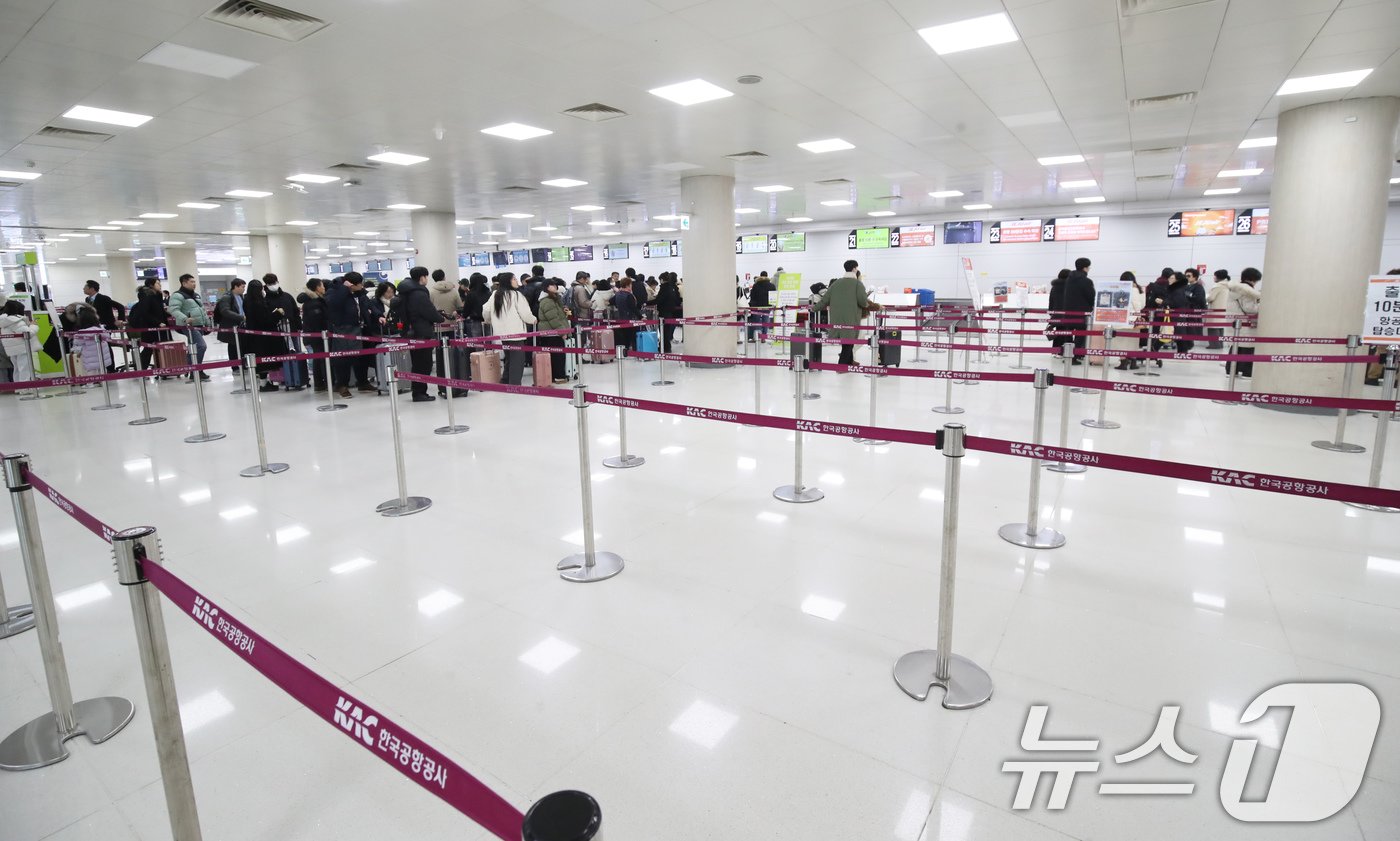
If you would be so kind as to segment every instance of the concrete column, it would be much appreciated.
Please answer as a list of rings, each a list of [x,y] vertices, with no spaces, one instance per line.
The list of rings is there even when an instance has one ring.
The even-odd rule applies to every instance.
[[[108,277],[102,285],[103,292],[125,306],[137,300],[137,280],[134,259],[124,254],[106,256]]]
[[[701,175],[683,178],[680,212],[689,214],[690,229],[682,234],[681,276],[684,280],[685,311],[687,318],[734,312],[736,263],[734,251],[734,177],[718,175]],[[685,354],[707,356],[733,356],[736,352],[736,328],[704,328],[689,326],[684,329]]]
[[[300,232],[288,234],[284,233],[271,234],[267,236],[269,258],[271,266],[270,271],[278,277],[281,287],[294,297],[304,290],[307,278],[305,272],[305,248],[302,241],[304,236]]]
[[[1400,97],[1374,97],[1316,104],[1280,114],[1265,259],[1258,335],[1286,337],[1338,337],[1361,331],[1367,277],[1379,271],[1396,129],[1400,116]],[[1261,392],[1337,395],[1343,374],[1342,365],[1281,364],[1256,365],[1253,388]],[[1286,354],[1317,351],[1296,345],[1258,345],[1256,352]],[[1242,267],[1230,267],[1237,280]],[[1363,377],[1355,376],[1358,390]]]
[[[254,235],[248,237],[250,249],[251,265],[247,270],[239,270],[239,276],[251,279],[259,279],[265,274],[273,271],[270,253],[268,235]]]
[[[415,265],[425,267],[431,270],[442,269],[450,280],[459,280],[455,217],[454,212],[426,211],[413,211],[411,215],[411,228],[414,246],[417,250]]]
[[[184,247],[164,247],[163,252],[168,281],[167,288],[174,289],[178,284],[178,278],[182,275],[187,273],[199,277],[196,260],[196,253],[194,248]]]

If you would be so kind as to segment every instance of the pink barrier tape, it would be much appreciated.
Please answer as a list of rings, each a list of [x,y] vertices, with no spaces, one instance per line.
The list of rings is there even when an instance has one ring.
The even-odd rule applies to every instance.
[[[1076,349],[1075,356],[1091,356],[1188,361],[1235,362],[1262,362],[1305,364],[1331,363],[1340,364],[1367,364],[1375,359],[1364,355],[1333,356],[1311,355],[1284,355],[1192,353],[1157,352],[1145,351],[1116,351],[1104,349]]]
[[[1071,463],[1145,475],[1150,475],[1299,496],[1329,499],[1334,501],[1400,508],[1400,491],[1316,480],[1305,480],[1271,474],[1236,471],[1182,463],[1049,446],[1041,446],[968,435],[964,440],[967,449],[1034,459]]]
[[[291,361],[304,361],[374,355],[404,350],[437,348],[439,344],[430,340],[416,340],[414,341],[401,341],[396,344],[385,344],[378,347],[349,350],[256,356],[257,363],[275,364]]]
[[[926,369],[906,369],[878,366],[850,365],[808,362],[811,370],[841,373],[856,373],[945,380],[949,379],[960,381],[1007,382],[1025,383],[1034,381],[1034,375],[1030,374]]]
[[[302,664],[159,564],[148,559],[141,562],[141,572],[171,603],[251,667],[365,750],[502,840],[513,841],[520,838],[523,813],[463,768],[389,718]]]
[[[530,338],[545,336],[573,336],[573,331],[569,329],[540,331],[511,334],[491,335],[475,337],[465,337],[452,340],[449,344],[459,347],[464,347],[479,344],[485,342],[518,341]]]
[[[520,394],[561,399],[572,399],[572,390],[568,389],[522,386],[445,378],[411,373],[396,374],[396,379],[403,381],[423,383],[447,388]]]
[[[45,496],[61,510],[93,534],[110,544],[116,531],[110,526],[102,522],[82,508],[78,506],[31,471],[25,469],[23,479]]]
[[[1108,384],[1108,390],[1112,392],[1132,393],[1195,399],[1232,400],[1252,404],[1341,409],[1364,411],[1400,412],[1400,401],[1343,398],[1267,393],[1245,392],[1113,382]],[[1054,384],[1069,387],[1099,389],[1104,386],[1103,380],[1057,377]]]
[[[690,355],[628,351],[627,357],[643,360],[658,360],[683,363],[723,365],[746,365],[760,367],[768,367],[791,368],[792,364],[791,360],[782,358],[710,357]],[[548,347],[540,350],[550,350]]]
[[[599,351],[587,348],[567,347],[552,347],[528,345],[510,343],[496,342],[483,345],[471,345],[471,347],[479,347],[485,350],[511,350],[521,352],[541,352],[582,355],[602,353],[612,358],[613,352]]]

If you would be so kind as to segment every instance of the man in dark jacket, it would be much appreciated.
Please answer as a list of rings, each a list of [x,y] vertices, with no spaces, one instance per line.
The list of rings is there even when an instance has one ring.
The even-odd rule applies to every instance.
[[[128,314],[128,326],[134,328],[152,328],[143,333],[130,333],[132,341],[138,341],[148,346],[140,348],[140,360],[142,369],[149,369],[154,350],[148,345],[161,341],[161,331],[153,328],[162,328],[166,326],[170,317],[165,305],[158,278],[147,278],[138,289],[138,300],[131,308]]]
[[[118,323],[125,320],[126,316],[125,308],[105,294],[100,293],[100,286],[98,282],[93,280],[88,280],[83,287],[87,302],[93,306],[98,315],[99,322],[106,328],[110,330],[116,329]]]
[[[1145,293],[1144,317],[1148,324],[1149,332],[1155,336],[1160,329],[1164,316],[1164,311],[1169,303],[1169,290],[1175,271],[1168,267],[1163,269],[1159,277],[1147,286]],[[1157,338],[1153,338],[1151,344],[1151,352],[1158,352],[1162,350],[1163,342]],[[1148,339],[1145,335],[1139,342],[1139,348],[1148,348]],[[1162,360],[1154,360],[1157,367],[1162,367]]]
[[[410,274],[410,278],[402,282],[398,288],[402,301],[402,310],[407,328],[407,337],[415,341],[435,339],[435,325],[445,320],[444,316],[433,306],[427,285],[429,271],[424,267],[415,267]],[[430,347],[410,350],[411,369],[414,374],[427,375],[432,373],[434,350]],[[426,383],[412,382],[412,402],[431,402],[437,398],[428,394]]]
[[[360,273],[352,271],[332,283],[326,294],[326,317],[333,334],[344,337],[360,335],[362,324],[361,310],[355,295],[363,289],[364,279]],[[332,361],[332,390],[341,398],[350,398],[349,385],[353,366],[350,357],[338,357]],[[330,350],[335,351],[360,349],[360,341],[354,338],[332,338]]]
[[[530,278],[524,280],[520,291],[525,297],[530,306],[532,313],[538,318],[539,299],[545,287],[544,267],[540,265],[533,265],[531,271]]]
[[[1068,317],[1064,315],[1065,305],[1065,287],[1067,280],[1071,273],[1070,269],[1062,269],[1056,278],[1051,281],[1048,299],[1048,308],[1051,312],[1049,316],[1048,324],[1046,331],[1058,356],[1060,347],[1071,342],[1071,337],[1065,336],[1059,334],[1073,328],[1068,322]]]
[[[246,324],[243,301],[246,282],[238,278],[234,278],[228,291],[215,304],[214,321],[219,330],[217,337],[223,343],[231,346],[226,350],[231,359],[237,356],[244,342],[237,340],[231,330],[236,327],[241,328]],[[241,359],[237,359],[238,364],[233,367],[233,372],[237,373],[241,371]]]
[[[1173,274],[1167,294],[1167,304],[1171,312],[1173,334],[1189,335],[1195,333],[1195,328],[1191,323],[1191,316],[1186,312],[1192,308],[1190,285],[1186,275],[1180,271]],[[1180,353],[1190,352],[1194,345],[1193,340],[1177,338],[1175,342],[1175,350]]]
[[[777,290],[765,270],[754,283],[750,289],[748,302],[750,310],[749,319],[752,325],[758,325],[771,320],[771,294]],[[751,342],[755,341],[755,332],[760,333],[765,341],[768,333],[767,327],[749,326],[747,340]]]
[[[658,314],[663,321],[663,353],[671,353],[673,336],[676,324],[664,323],[667,320],[682,318],[683,314],[683,301],[675,273],[664,272],[660,275],[656,303]]]
[[[301,317],[303,332],[318,334],[330,328],[327,317],[328,307],[325,297],[324,282],[318,278],[310,278],[306,284],[306,290],[297,296],[297,301],[301,306]],[[324,392],[327,388],[325,373],[325,365],[310,361],[314,392]],[[310,353],[324,352],[325,344],[320,336],[305,338],[305,345]]]
[[[1090,328],[1095,300],[1095,285],[1087,274],[1092,262],[1087,258],[1080,257],[1075,261],[1075,269],[1066,280],[1064,307],[1068,314],[1066,326],[1071,330],[1083,332]],[[1083,352],[1087,343],[1087,335],[1079,335],[1072,338],[1077,351]],[[1084,359],[1082,355],[1076,355],[1072,364],[1083,364]]]

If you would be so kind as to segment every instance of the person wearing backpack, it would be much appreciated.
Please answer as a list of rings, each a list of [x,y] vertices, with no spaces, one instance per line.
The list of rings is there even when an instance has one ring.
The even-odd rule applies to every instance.
[[[832,338],[848,340],[859,338],[858,327],[866,313],[878,311],[879,305],[869,299],[867,290],[860,277],[859,266],[856,260],[847,260],[844,264],[845,274],[841,277],[833,279],[825,290],[811,305],[814,311],[826,311],[833,326],[827,333]],[[842,344],[837,364],[855,365],[854,344]]]
[[[550,279],[546,283],[539,302],[538,330],[545,331],[568,330],[570,326],[570,314],[559,291],[562,280]],[[566,374],[566,362],[563,352],[550,354],[552,382],[556,384],[568,382]],[[538,337],[536,342],[539,346],[561,348],[565,347],[565,337],[561,335]]]
[[[633,282],[630,278],[624,277],[618,281],[618,288],[612,299],[612,304],[616,311],[617,318],[624,321],[635,321],[643,319],[638,300],[633,291]],[[614,332],[617,344],[626,347],[629,351],[635,348],[635,340],[638,328],[634,326],[616,328]]]

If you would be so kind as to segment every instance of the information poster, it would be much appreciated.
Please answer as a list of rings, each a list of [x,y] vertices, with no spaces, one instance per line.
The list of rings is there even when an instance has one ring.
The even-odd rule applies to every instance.
[[[988,230],[988,243],[1036,243],[1041,242],[1042,232],[1042,219],[1032,220],[1015,220],[992,222]]]
[[[1097,241],[1100,237],[1100,217],[1066,217],[1048,220],[1042,227],[1044,242]]]
[[[1096,295],[1093,313],[1093,322],[1096,327],[1106,327],[1125,328],[1132,324],[1133,316],[1131,305],[1133,286],[1131,281],[1115,281],[1096,281]]]
[[[916,247],[930,247],[935,245],[936,241],[937,226],[910,226],[895,229],[893,240],[894,245],[901,248]]]
[[[1001,304],[1005,304],[1009,301],[1010,285],[1007,281],[998,281],[993,284],[993,297],[994,303]]]
[[[1370,277],[1368,283],[1362,342],[1368,344],[1389,345],[1400,344],[1400,276],[1383,275]]]
[[[784,272],[777,275],[778,306],[789,307],[798,305],[801,292],[801,273]]]
[[[1029,308],[1029,284],[1025,281],[1016,281],[1012,287],[1012,299],[1011,303],[1018,309],[1025,309]]]
[[[1219,210],[1189,211],[1176,213],[1169,219],[1167,234],[1169,238],[1190,237],[1226,236],[1234,234],[1235,222],[1235,211],[1231,209]]]
[[[967,257],[961,258],[965,283],[970,297],[974,307],[979,310],[982,308],[982,297],[974,271],[971,258]]]
[[[1268,235],[1269,208],[1253,208],[1239,211],[1235,221],[1235,234],[1244,236],[1251,235]]]
[[[885,249],[891,246],[893,233],[890,228],[884,227],[852,230],[848,235],[848,249]]]

